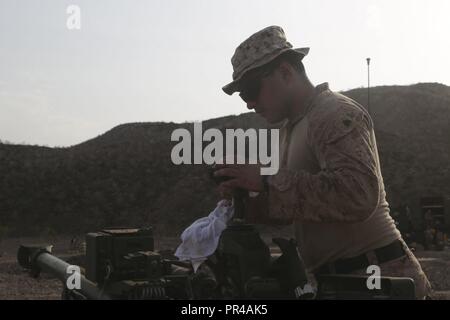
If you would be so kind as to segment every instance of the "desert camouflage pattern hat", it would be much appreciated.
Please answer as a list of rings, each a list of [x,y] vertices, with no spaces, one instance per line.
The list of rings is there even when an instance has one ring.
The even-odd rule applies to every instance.
[[[287,41],[285,34],[282,28],[278,26],[270,26],[259,31],[251,36],[237,47],[231,61],[233,68],[233,81],[222,88],[224,92],[230,95],[239,90],[239,82],[247,72],[256,68],[263,66],[273,60],[281,54],[285,52],[290,51],[297,53],[302,58],[308,54],[310,48],[301,48],[293,49],[292,44]]]

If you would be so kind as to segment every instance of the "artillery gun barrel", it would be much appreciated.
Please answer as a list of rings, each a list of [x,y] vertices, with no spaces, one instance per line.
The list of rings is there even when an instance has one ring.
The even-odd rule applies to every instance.
[[[51,250],[52,246],[29,246],[21,245],[19,249],[17,258],[20,265],[24,268],[29,270],[32,276],[37,277],[41,271],[48,273],[54,276],[62,282],[65,287],[68,279],[73,274],[67,270],[69,270],[70,264],[58,258],[51,254]],[[106,300],[110,299],[107,295],[100,290],[95,284],[87,279],[80,273],[80,289],[72,289],[79,292],[88,299],[99,300]]]

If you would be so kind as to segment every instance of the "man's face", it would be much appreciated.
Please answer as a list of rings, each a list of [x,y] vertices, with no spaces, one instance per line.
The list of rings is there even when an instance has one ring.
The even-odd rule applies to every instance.
[[[258,77],[254,77],[246,81],[240,94],[243,99],[246,103],[248,109],[253,110],[262,116],[270,123],[276,123],[286,118],[288,114],[290,96],[288,88],[280,72],[279,68],[276,68],[269,73],[263,74]]]

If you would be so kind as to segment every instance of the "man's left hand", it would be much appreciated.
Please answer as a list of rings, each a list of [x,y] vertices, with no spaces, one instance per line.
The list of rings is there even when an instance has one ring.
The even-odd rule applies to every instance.
[[[250,191],[256,192],[260,192],[264,190],[263,182],[262,177],[260,171],[260,165],[240,164],[228,165],[230,164],[222,165],[218,164],[214,167],[218,169],[214,173],[215,176],[221,176],[230,177],[231,179],[221,183],[219,187],[223,189],[236,188],[241,188]]]

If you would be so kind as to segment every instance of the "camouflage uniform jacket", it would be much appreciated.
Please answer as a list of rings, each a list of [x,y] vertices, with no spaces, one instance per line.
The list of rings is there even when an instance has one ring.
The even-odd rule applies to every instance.
[[[299,247],[307,268],[310,272],[326,263],[343,258],[352,257],[386,245],[401,237],[390,215],[382,178],[376,142],[371,118],[362,106],[347,97],[329,90],[328,84],[324,83],[316,87],[316,93],[308,107],[300,115],[286,121],[280,131],[280,168],[277,174],[268,177],[269,189],[267,197],[260,196],[258,207],[269,209],[249,214],[255,216],[254,222],[276,222],[284,224],[293,224]]]

